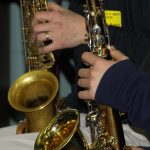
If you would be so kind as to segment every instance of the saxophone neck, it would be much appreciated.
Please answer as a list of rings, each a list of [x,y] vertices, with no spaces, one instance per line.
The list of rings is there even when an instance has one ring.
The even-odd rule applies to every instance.
[[[99,0],[86,0],[85,11],[84,9],[85,13],[86,21],[88,33],[88,45],[92,53],[96,54],[95,55],[103,57],[107,59],[109,55],[110,44],[110,40],[109,33],[108,29],[104,12],[103,4],[103,0],[97,1]]]
[[[32,33],[31,29],[31,25],[32,19],[36,12],[41,11],[47,11],[48,9],[48,4],[47,0],[20,0],[21,7],[22,25],[23,41],[25,53],[25,59],[28,70],[28,71],[37,70],[47,70],[49,71],[53,66],[55,62],[55,59],[53,53],[41,54],[39,52],[39,48],[38,48],[36,43],[35,42],[31,40],[31,33]],[[43,45],[44,46],[51,43],[51,40],[48,39],[42,43]]]

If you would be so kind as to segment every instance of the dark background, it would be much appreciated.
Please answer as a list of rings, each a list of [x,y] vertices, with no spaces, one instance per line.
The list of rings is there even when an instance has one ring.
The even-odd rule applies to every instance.
[[[0,3],[0,16],[1,20],[0,27],[0,127],[8,126],[9,124],[9,118],[13,116],[17,115],[15,111],[13,110],[12,109],[8,103],[8,99],[7,96],[10,82],[9,79],[9,72],[10,68],[9,64],[10,48],[9,42],[10,44],[10,38],[9,36],[10,32],[9,28],[10,24],[9,19],[10,21],[9,11],[9,7],[11,3],[17,3],[19,6],[19,0],[1,0]]]

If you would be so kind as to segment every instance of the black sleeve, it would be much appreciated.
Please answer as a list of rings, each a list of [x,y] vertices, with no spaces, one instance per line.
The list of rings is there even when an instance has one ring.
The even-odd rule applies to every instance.
[[[137,72],[133,65],[132,64],[129,60],[125,60],[114,65],[106,72],[101,81],[99,84],[96,94],[95,98],[97,103],[100,103],[109,105],[114,108],[120,110],[120,111],[128,113],[128,117],[130,122],[134,125],[147,131],[150,136],[150,74],[145,74]]]

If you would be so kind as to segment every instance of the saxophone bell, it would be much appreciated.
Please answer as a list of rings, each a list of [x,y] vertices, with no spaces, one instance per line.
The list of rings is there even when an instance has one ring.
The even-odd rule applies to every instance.
[[[25,112],[25,121],[21,122],[17,127],[17,134],[21,133],[32,132],[36,132],[42,130],[48,123],[56,114],[55,105],[54,101],[58,91],[58,81],[56,77],[52,72],[51,69],[55,63],[55,59],[53,53],[41,54],[39,52],[35,42],[31,40],[31,32],[32,34],[31,24],[33,16],[37,11],[47,10],[47,0],[20,0],[21,10],[22,28],[25,57],[25,62],[29,71],[20,77],[11,85],[8,93],[8,97],[10,105],[15,109],[22,112]],[[48,44],[49,40],[44,44]]]
[[[80,118],[79,113],[77,110],[71,109],[67,109],[69,110],[66,110],[61,113],[60,113],[54,117],[52,121],[40,132],[35,142],[34,146],[34,150],[88,150],[88,146],[86,141],[85,141],[81,132],[78,127]]]
[[[25,113],[26,122],[25,120],[26,125],[25,129],[22,129],[23,126],[18,125],[17,132],[17,133],[30,132],[35,132],[39,131],[45,127],[55,114],[55,110],[54,103],[53,101],[57,93],[58,89],[58,80],[51,72],[38,70],[36,71],[32,71],[25,74],[20,77],[11,85],[8,93],[8,97],[10,105],[15,109],[22,112],[26,112]],[[22,125],[24,125],[23,122]]]

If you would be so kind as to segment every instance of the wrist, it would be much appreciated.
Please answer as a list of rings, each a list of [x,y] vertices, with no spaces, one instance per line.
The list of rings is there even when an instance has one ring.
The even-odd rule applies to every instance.
[[[87,34],[88,35],[87,31],[85,18],[82,16],[81,15],[82,19],[81,17],[81,22],[79,26],[80,32],[80,37],[79,35],[80,39],[79,37],[79,43],[82,44],[87,44],[88,38]]]

